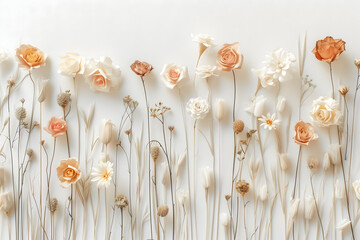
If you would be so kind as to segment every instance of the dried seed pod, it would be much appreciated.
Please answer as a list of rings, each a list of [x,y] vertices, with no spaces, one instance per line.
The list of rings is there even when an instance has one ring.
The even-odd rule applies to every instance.
[[[48,206],[51,213],[54,214],[57,209],[58,204],[58,200],[55,198],[51,198],[49,201],[49,206]]]
[[[15,113],[15,117],[19,120],[23,120],[25,119],[27,114],[26,113],[26,109],[23,107],[18,107],[17,109],[16,107]]]
[[[151,146],[150,151],[151,156],[154,162],[156,162],[156,161],[158,158],[160,154],[160,150],[158,146]]]
[[[122,209],[128,206],[128,199],[125,195],[119,194],[121,195],[117,195],[115,199],[115,206],[121,209]]]
[[[244,122],[241,120],[235,120],[233,123],[233,130],[235,134],[238,134],[242,132],[244,128]]]
[[[167,215],[169,211],[169,209],[167,205],[161,205],[158,207],[157,214],[158,216],[163,217],[167,216]]]
[[[71,95],[69,91],[65,91],[67,92],[60,92],[57,97],[57,102],[60,107],[64,108],[70,103],[71,99]]]
[[[235,186],[236,191],[242,195],[244,198],[244,196],[249,190],[249,183],[245,182],[247,181],[241,180],[237,182]]]

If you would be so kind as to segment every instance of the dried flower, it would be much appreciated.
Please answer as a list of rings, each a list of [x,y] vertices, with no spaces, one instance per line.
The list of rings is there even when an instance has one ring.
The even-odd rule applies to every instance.
[[[128,203],[128,199],[125,195],[119,194],[121,195],[117,195],[115,198],[115,206],[118,208],[122,209],[128,206],[129,202]]]
[[[100,128],[100,141],[105,145],[109,144],[111,142],[113,134],[113,130],[114,124],[110,121],[112,120],[104,119],[103,118]]]
[[[60,92],[57,97],[57,102],[60,107],[65,108],[66,108],[69,103],[70,103],[71,99],[71,95],[69,90],[68,90],[64,92]]]
[[[165,85],[167,87],[171,89],[172,89],[176,86],[184,79],[187,77],[187,67],[178,65],[176,64],[165,64],[160,74]]]
[[[85,70],[85,59],[82,57],[77,53],[67,53],[67,54],[61,57],[60,58],[59,68],[58,73],[62,74],[62,75],[74,77],[78,74],[83,74]]]
[[[1,191],[0,194],[0,211],[2,211],[5,215],[9,215],[9,214],[12,210],[14,206],[13,198],[12,197],[12,193],[11,193],[7,191]]]
[[[295,142],[296,143],[302,146],[306,146],[310,143],[309,142],[318,138],[318,135],[315,133],[314,128],[311,123],[307,123],[302,121],[300,121],[294,126],[295,134],[293,138]]]
[[[214,173],[213,169],[208,166],[204,167],[203,166],[201,173],[202,173],[202,177],[201,181],[202,185],[205,189],[207,189],[211,188],[214,182]]]
[[[243,56],[240,52],[240,45],[238,42],[231,44],[224,44],[222,48],[218,51],[217,58],[217,64],[219,68],[219,70],[226,71],[230,71],[236,69],[240,69],[242,65],[243,61]]]
[[[76,158],[70,158],[68,159],[61,160],[60,164],[57,168],[57,175],[61,183],[61,186],[65,188],[76,182],[80,179],[81,175],[80,165],[79,164]]]
[[[279,95],[276,107],[276,110],[279,112],[283,112],[285,108],[286,104],[286,99],[284,97],[280,96]]]
[[[354,62],[355,65],[359,70],[360,66],[360,59],[355,59]]]
[[[294,219],[296,216],[298,212],[300,201],[300,199],[296,198],[298,199],[293,199],[290,204],[291,204],[289,212],[289,217],[290,219]]]
[[[235,186],[236,191],[242,195],[244,198],[244,196],[249,190],[249,183],[248,183],[243,180],[241,180],[237,182]]]
[[[252,114],[256,117],[259,117],[263,115],[264,110],[264,106],[267,100],[263,95],[259,95],[261,96],[257,96],[251,99],[251,103],[249,105],[245,110],[251,114]]]
[[[171,110],[171,108],[166,106],[161,102],[157,103],[156,103],[154,108],[150,108],[150,116],[154,118],[156,118],[160,116],[165,114],[166,112]]]
[[[314,171],[318,169],[319,163],[318,159],[315,157],[309,157],[307,160],[307,164],[309,169]]]
[[[224,212],[222,213],[221,213],[220,217],[220,221],[223,226],[226,227],[230,225],[230,223],[231,219],[229,214]]]
[[[320,127],[326,127],[334,125],[339,125],[342,121],[342,119],[343,115],[339,104],[335,99],[328,97],[319,97],[319,98],[313,101],[312,110],[310,113],[310,115],[313,121]]]
[[[61,117],[52,117],[49,122],[47,127],[44,127],[44,130],[51,134],[54,138],[55,138],[62,135],[66,133],[67,129],[67,124],[65,120]]]
[[[287,78],[288,73],[294,65],[295,59],[295,55],[290,52],[288,52],[281,48],[278,48],[266,55],[267,60],[265,61],[265,65],[263,68],[254,71],[257,75],[262,87],[273,86],[277,85],[280,82],[284,82]]]
[[[330,161],[331,163],[329,153],[326,152],[324,155],[323,159],[323,163],[322,166],[325,171],[328,169],[329,169],[330,165]]]
[[[87,69],[86,80],[92,90],[97,91],[104,92],[108,92],[112,89],[118,87],[121,81],[121,71],[118,65],[113,65],[111,58],[107,57],[102,57],[97,60],[91,59],[87,62],[86,67]]]
[[[209,105],[207,101],[207,100],[204,99],[200,97],[196,98],[191,98],[187,103],[186,111],[196,120],[202,119],[206,116],[209,111]]]
[[[339,56],[345,49],[345,42],[340,39],[333,39],[333,37],[329,36],[328,36],[323,40],[317,40],[316,45],[312,51],[314,53],[316,58],[321,61],[324,61],[330,64],[332,62],[336,60]]]
[[[335,185],[335,197],[338,199],[342,199],[344,198],[345,190],[343,185],[339,179],[337,179]]]
[[[224,118],[225,112],[225,100],[221,98],[217,98],[216,100],[215,107],[215,118],[219,121],[220,121]]]
[[[93,177],[92,181],[95,182],[97,182],[97,186],[99,187],[103,187],[104,186],[106,188],[110,186],[110,182],[112,178],[113,172],[113,163],[112,163],[109,161],[99,161],[98,164],[97,168],[95,168],[93,169],[91,174]]]
[[[160,150],[158,146],[154,145],[155,146],[151,146],[150,149],[150,153],[152,158],[155,163],[156,163],[157,160],[159,156],[160,152]]]
[[[212,76],[219,76],[216,73],[217,67],[215,66],[205,65],[201,65],[196,68],[196,75],[200,77],[200,78],[207,79],[211,77]]]
[[[267,185],[265,184],[263,185],[259,188],[258,194],[257,192],[259,198],[261,201],[265,201],[266,200],[268,196],[268,192]]]
[[[336,228],[336,229],[341,231],[342,232],[345,230],[347,230],[351,224],[351,221],[347,220],[348,219],[343,219]]]
[[[307,196],[305,199],[304,206],[304,211],[305,219],[307,219],[309,221],[313,218],[315,213],[316,207],[315,199],[311,196]]]
[[[271,115],[269,112],[265,117],[263,114],[261,118],[259,118],[260,123],[261,122],[260,126],[264,126],[264,128],[270,131],[272,130],[276,130],[278,125],[279,125],[280,121],[279,119],[276,119],[276,115],[275,113]]]
[[[333,165],[336,165],[340,163],[341,157],[341,146],[338,144],[330,144],[330,158]]]
[[[169,126],[168,128],[170,132],[173,132],[175,128],[174,126]]]
[[[229,194],[225,195],[225,199],[228,201],[231,197],[231,195],[227,195]]]
[[[186,191],[182,189],[178,189],[180,190],[177,190],[176,194],[178,203],[182,206],[184,207],[188,199],[188,195]]]
[[[346,86],[340,86],[339,91],[340,94],[344,97],[345,97],[349,90]]]
[[[34,154],[34,151],[33,150],[29,148],[30,149],[27,149],[26,153],[29,158],[29,160],[31,160]]]
[[[153,69],[152,65],[149,64],[145,62],[142,62],[137,60],[130,66],[133,72],[138,75],[143,77],[150,73]]]
[[[280,153],[279,156],[279,161],[281,170],[286,171],[288,169],[290,161],[289,160],[288,154],[286,153]]]
[[[20,122],[20,120],[24,120],[25,119],[27,114],[26,113],[26,109],[23,107],[20,107],[16,108],[15,112],[15,116]]]
[[[360,180],[357,180],[352,183],[353,189],[355,193],[357,199],[360,201]]]
[[[233,123],[233,130],[235,134],[238,134],[242,132],[244,128],[244,122],[241,120],[235,120]]]
[[[19,48],[16,49],[16,55],[18,59],[20,67],[27,68],[27,69],[38,68],[41,66],[45,65],[45,60],[46,62],[47,55],[39,49],[31,45],[22,44]]]
[[[158,207],[157,214],[158,216],[163,217],[167,216],[167,215],[169,211],[169,209],[167,205],[161,205]]]
[[[57,209],[58,204],[58,200],[55,198],[50,198],[48,205],[49,210],[53,215]]]

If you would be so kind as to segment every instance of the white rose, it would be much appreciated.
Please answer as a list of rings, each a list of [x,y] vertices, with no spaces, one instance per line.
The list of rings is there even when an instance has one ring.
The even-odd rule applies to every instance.
[[[5,61],[9,59],[9,55],[8,52],[3,49],[0,49],[0,64]]]
[[[219,76],[216,73],[217,67],[215,66],[205,65],[204,65],[197,67],[196,72],[196,74],[201,78],[206,79],[212,76]]]
[[[338,102],[332,98],[328,97],[319,97],[319,98],[313,101],[312,109],[310,113],[312,120],[320,127],[325,127],[334,125],[338,125],[342,122],[342,118],[343,116]]]
[[[358,200],[360,201],[360,180],[357,180],[352,183],[355,194]]]
[[[262,86],[262,87],[273,86],[277,85],[278,81],[275,79],[274,79],[272,75],[266,74],[266,69],[264,66],[264,68],[257,70],[253,70],[253,72],[257,75],[260,82]]]
[[[84,64],[84,59],[77,53],[67,53],[67,54],[61,57],[60,60],[59,68],[58,73],[63,74],[61,75],[71,76],[73,77],[77,74],[83,74],[85,69]]]
[[[191,36],[193,41],[203,45],[206,47],[214,46],[215,45],[214,40],[214,38],[207,34],[205,34],[199,33],[201,34],[194,35],[192,34]]]
[[[160,74],[164,83],[168,88],[172,89],[180,83],[180,81],[181,81],[187,77],[187,68],[183,66],[180,66],[176,64],[165,64],[161,73]]]
[[[86,67],[86,79],[91,89],[96,90],[94,91],[109,92],[113,88],[119,86],[121,78],[121,72],[119,66],[113,65],[112,60],[108,57],[102,57],[98,60],[94,60],[92,59],[87,62]]]
[[[196,120],[203,119],[209,111],[209,105],[207,101],[208,100],[203,99],[200,97],[196,98],[191,98],[187,103],[186,111]]]

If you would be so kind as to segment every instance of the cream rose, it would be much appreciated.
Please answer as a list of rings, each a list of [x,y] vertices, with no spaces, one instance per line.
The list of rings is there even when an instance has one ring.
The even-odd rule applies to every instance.
[[[102,57],[98,60],[90,60],[87,64],[86,70],[87,74],[86,79],[91,89],[95,91],[105,92],[109,92],[113,88],[117,87],[120,83],[121,78],[121,72],[118,66],[112,64],[112,60],[108,57]]]
[[[84,59],[77,53],[67,53],[67,54],[61,57],[60,60],[59,68],[58,73],[63,74],[61,75],[71,76],[73,77],[78,74],[83,74],[85,69],[84,64]]]
[[[189,114],[196,120],[203,119],[209,111],[209,106],[208,102],[200,97],[196,98],[192,98],[188,101],[186,109]]]
[[[313,101],[312,109],[310,113],[312,119],[317,125],[321,127],[325,127],[334,125],[338,125],[341,123],[343,115],[340,109],[339,104],[337,101],[332,98],[328,97],[319,97],[319,98]]]
[[[160,74],[164,83],[168,88],[172,89],[180,83],[180,81],[181,81],[186,78],[187,74],[187,68],[183,66],[180,66],[176,64],[166,64],[163,68],[162,72]]]
[[[295,134],[293,138],[297,144],[304,146],[306,146],[308,145],[310,141],[317,139],[318,137],[314,130],[314,128],[311,123],[307,123],[302,121],[300,121],[294,126]]]
[[[77,182],[80,178],[81,176],[81,172],[79,164],[76,158],[69,158],[69,159],[61,160],[60,164],[57,168],[57,175],[61,183],[62,187],[66,188],[72,184]]]

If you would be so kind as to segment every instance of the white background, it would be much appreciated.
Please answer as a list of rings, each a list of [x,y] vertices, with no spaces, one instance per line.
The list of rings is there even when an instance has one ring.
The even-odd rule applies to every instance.
[[[87,111],[91,102],[95,104],[94,135],[98,134],[99,124],[102,118],[108,118],[118,125],[123,109],[121,102],[124,96],[130,95],[140,103],[136,116],[134,135],[139,135],[141,124],[145,124],[145,108],[141,82],[129,67],[136,59],[147,61],[154,66],[153,74],[146,81],[151,106],[160,101],[173,108],[166,121],[175,127],[174,150],[181,154],[185,149],[180,104],[176,91],[168,90],[161,82],[159,74],[164,63],[175,63],[187,66],[192,79],[199,46],[191,41],[191,33],[207,33],[213,36],[219,45],[206,51],[200,63],[215,64],[217,49],[224,43],[239,42],[244,56],[243,69],[235,71],[238,84],[237,118],[244,120],[246,126],[251,127],[250,117],[244,110],[256,88],[257,79],[250,69],[261,67],[266,53],[278,47],[282,47],[296,54],[298,38],[307,33],[307,54],[304,73],[309,74],[318,88],[303,107],[303,120],[308,122],[311,101],[321,95],[329,95],[331,89],[327,64],[318,61],[311,52],[316,41],[329,35],[346,41],[346,50],[333,65],[336,87],[340,82],[350,87],[348,101],[352,102],[356,77],[356,69],[352,61],[360,55],[358,27],[358,18],[360,3],[333,1],[251,1],[130,1],[76,1],[72,0],[54,1],[38,1],[0,0],[0,47],[14,53],[14,49],[22,43],[28,43],[38,47],[48,54],[47,67],[35,73],[36,77],[49,79],[51,86],[48,93],[43,118],[45,123],[51,116],[62,114],[56,103],[56,96],[60,90],[72,89],[72,80],[57,74],[59,58],[67,52],[77,52],[86,57],[110,56],[123,72],[122,84],[119,90],[110,94],[94,93],[79,79],[79,107]],[[230,114],[222,124],[222,178],[221,195],[229,194],[232,154],[232,140],[231,119]],[[280,94],[287,98],[292,116],[291,129],[297,120],[300,81],[295,73],[293,79],[282,85]],[[225,99],[230,110],[232,100],[232,84],[231,73],[221,73],[219,77],[210,79],[210,86],[213,91],[213,99],[220,97]],[[329,142],[326,129],[316,129],[320,137],[314,144],[304,150],[303,161],[310,155],[322,159],[323,153],[329,150]],[[60,201],[56,229],[58,238],[62,237],[63,209],[69,191],[61,188],[54,172],[52,185],[53,193]],[[199,173],[197,194],[198,224],[199,239],[205,239],[205,217],[204,196]],[[280,204],[277,198],[272,217],[273,226],[272,239],[283,239],[284,225]],[[205,83],[199,78],[195,89],[189,84],[182,90],[184,103],[191,97],[201,96],[206,98],[207,91]],[[202,137],[198,133],[197,168],[211,164],[209,151]],[[329,207],[332,197],[332,177],[328,171],[325,184],[325,209],[322,216],[326,229],[328,224]],[[120,181],[119,192],[127,194],[127,175],[125,158],[121,155],[121,170],[118,174]],[[1,89],[4,95],[6,80],[15,67],[11,61],[0,67]],[[266,160],[267,167],[277,164],[273,136],[269,136]],[[22,96],[27,99],[25,106],[30,109],[31,92],[24,86],[13,97],[11,103],[12,107],[18,106],[18,101]],[[311,194],[308,169],[303,165],[301,172],[301,193],[307,195]],[[76,115],[73,107],[69,120],[70,142],[76,142]],[[65,140],[58,141],[54,166],[66,155]],[[260,93],[269,96],[267,110],[273,113],[276,102],[274,91],[266,90]],[[289,152],[294,170],[298,146],[289,138]],[[254,231],[252,202],[247,209],[249,236]],[[337,224],[345,216],[345,202],[337,201]],[[29,171],[28,179],[37,182],[38,159]],[[98,239],[103,239],[104,215],[101,212],[98,233]],[[155,138],[160,138],[160,125],[152,120],[152,130]],[[360,177],[358,160],[353,161],[353,179]],[[116,217],[114,239],[119,239],[119,215]],[[93,239],[91,215],[89,211],[89,231],[86,239]],[[310,239],[315,239],[316,217],[310,231]],[[80,212],[79,216],[77,236],[81,237],[82,216]],[[290,190],[293,185],[294,171],[289,171],[288,176]],[[5,219],[1,223],[2,239],[7,235]],[[46,145],[51,152],[52,139],[45,133]],[[323,172],[314,178],[317,192]],[[207,133],[208,129],[206,120],[199,123],[200,128]],[[188,118],[188,134],[192,136],[192,119]],[[303,220],[298,226],[300,239],[303,238]],[[35,138],[30,146],[38,151],[38,142]],[[265,211],[264,223],[269,220],[268,206]],[[359,139],[355,138],[355,160],[357,159],[357,143]],[[221,211],[227,210],[222,196]],[[125,223],[126,239],[129,239],[128,225]],[[148,227],[145,223],[145,238],[149,237]],[[168,239],[172,227],[167,224]],[[224,236],[220,225],[220,240]],[[93,156],[96,162],[99,149]],[[189,149],[191,154],[194,147],[190,144]],[[76,153],[76,143],[71,150]],[[241,237],[244,234],[241,221]],[[38,120],[37,109],[34,118]],[[336,178],[341,176],[338,170]],[[185,174],[182,181],[186,183]],[[358,226],[355,231],[360,234]],[[347,232],[345,238],[351,237]]]

